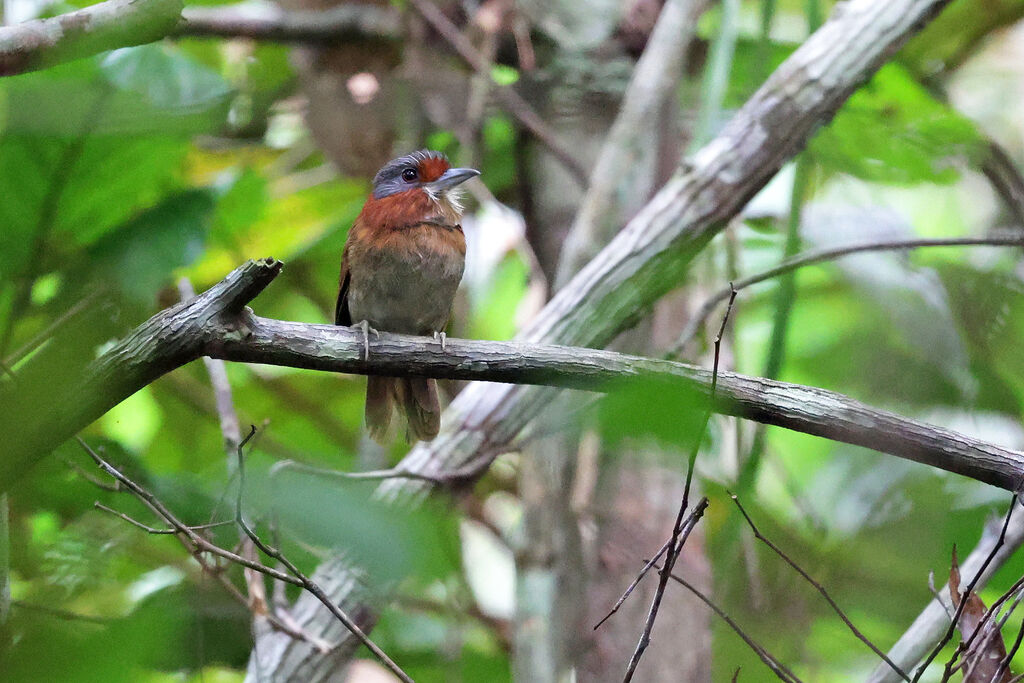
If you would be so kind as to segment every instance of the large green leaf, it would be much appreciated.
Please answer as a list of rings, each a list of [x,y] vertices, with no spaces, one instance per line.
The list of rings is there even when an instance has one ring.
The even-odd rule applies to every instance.
[[[214,207],[214,200],[209,192],[201,190],[191,190],[169,197],[156,206],[141,213],[115,232],[94,245],[89,251],[90,270],[104,279],[106,283],[116,285],[125,297],[145,303],[153,301],[153,295],[174,269],[190,264],[202,253],[205,237]]]
[[[14,133],[74,138],[86,131],[95,135],[183,135],[215,131],[223,126],[232,93],[230,86],[220,75],[185,55],[177,49],[161,43],[115,50],[101,58],[82,60],[51,69],[6,79],[2,86],[9,96],[4,130]]]
[[[0,205],[0,271],[15,274],[25,272],[29,261],[45,254],[57,261],[80,245],[90,244],[180,184],[180,166],[188,146],[184,134],[216,129],[222,124],[230,91],[221,77],[168,47],[150,45],[116,51],[101,60],[84,60],[53,69],[8,79],[1,85],[7,106],[0,143],[0,187],[4,187],[4,200]],[[33,267],[40,273],[47,266],[36,262]]]
[[[887,65],[850,98],[829,126],[816,135],[808,146],[816,161],[830,169],[874,181],[892,184],[911,184],[924,182],[951,183],[959,177],[958,169],[966,159],[977,159],[984,149],[981,137],[972,123],[944,104],[937,101],[902,68],[896,65]]]

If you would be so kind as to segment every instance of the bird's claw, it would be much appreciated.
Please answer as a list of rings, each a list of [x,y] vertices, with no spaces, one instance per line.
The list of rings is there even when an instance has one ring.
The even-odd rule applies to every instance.
[[[364,346],[364,360],[368,360],[370,355],[369,346],[369,334],[373,333],[378,339],[380,335],[378,331],[370,326],[366,319],[352,325],[352,329],[358,329],[362,331]]]
[[[446,333],[443,331],[436,331],[433,333],[433,337],[435,340],[440,342],[442,353],[446,352]]]

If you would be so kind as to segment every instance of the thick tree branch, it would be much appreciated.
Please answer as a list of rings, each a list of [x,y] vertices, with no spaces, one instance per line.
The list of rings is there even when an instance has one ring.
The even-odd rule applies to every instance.
[[[399,37],[401,16],[393,10],[367,5],[343,5],[324,11],[284,11],[272,4],[248,4],[220,7],[183,7],[182,0],[108,0],[98,4],[54,17],[0,28],[0,77],[42,69],[109,50],[153,42],[169,36],[244,38],[280,42],[330,43],[370,36],[377,38]]]
[[[361,335],[329,325],[312,325],[243,316],[244,335],[228,332],[221,337],[213,327],[205,348],[210,355],[227,360],[352,373],[397,376],[430,376],[439,378],[540,385],[602,392],[631,382],[686,383],[704,395],[710,392],[711,372],[695,366],[592,349],[517,342],[490,342],[449,339],[444,354],[432,339],[383,333],[371,341],[370,361],[363,361]],[[821,389],[720,371],[719,394],[716,411],[881,451],[965,475],[1013,491],[1019,486],[1024,468],[1024,455],[865,405],[843,395]]]
[[[6,76],[45,68],[112,49],[149,43],[161,39],[173,31],[179,22],[183,5],[182,0],[107,0],[107,1],[52,18],[30,21],[7,27],[0,27],[0,76]]]
[[[274,278],[282,264],[268,259],[245,264],[202,295],[157,314],[95,360],[78,383],[57,394],[47,391],[48,409],[35,412],[14,408],[21,405],[21,382],[9,382],[0,394],[1,415],[13,415],[21,438],[10,442],[0,468],[0,481],[5,489],[33,460],[71,436],[108,409],[163,374],[204,355],[229,361],[268,364],[335,372],[506,382],[605,392],[635,381],[689,386],[705,397],[711,394],[712,372],[689,365],[598,350],[532,343],[449,340],[444,353],[433,339],[383,333],[372,341],[369,361],[362,358],[362,334],[347,328],[273,320],[255,316],[244,306]],[[965,475],[1010,490],[1018,490],[1024,468],[1024,454],[871,407],[840,394],[822,389],[720,372],[715,411],[873,449]],[[478,437],[486,438],[487,427],[477,426]]]

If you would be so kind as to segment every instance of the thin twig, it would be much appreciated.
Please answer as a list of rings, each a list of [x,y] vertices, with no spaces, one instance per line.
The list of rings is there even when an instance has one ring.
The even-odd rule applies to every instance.
[[[667,356],[678,357],[696,334],[704,322],[719,303],[729,298],[732,288],[740,290],[806,266],[837,259],[853,254],[877,251],[887,251],[931,247],[1004,246],[1024,246],[1024,233],[1013,235],[993,235],[988,237],[970,238],[895,240],[812,250],[783,261],[773,268],[736,281],[728,287],[718,291],[705,301],[690,319]]]
[[[237,469],[239,480],[236,502],[235,517],[237,524],[256,547],[267,556],[281,563],[303,588],[318,598],[345,627],[361,642],[394,674],[405,683],[413,683],[412,679],[381,649],[361,629],[323,590],[320,586],[299,570],[279,549],[271,547],[264,543],[245,520],[242,510],[245,484],[244,454],[243,448],[256,432],[254,425],[249,434],[239,444],[237,450]]]
[[[927,668],[951,639],[966,606],[967,598],[971,593],[1004,542],[1007,528],[1018,500],[1018,494],[1014,493],[1001,530],[999,538],[979,570],[971,580],[966,588],[962,593],[953,618],[943,636],[917,670],[911,683],[917,683],[923,675]],[[977,627],[968,640],[968,646],[981,629]]]
[[[65,463],[79,476],[100,489],[110,492],[121,492],[125,490],[116,479],[112,484],[97,477],[70,459],[65,459]]]
[[[1006,655],[1001,661],[999,666],[993,677],[993,681],[996,681],[1002,677],[1004,672],[1008,670],[1009,664],[1020,648],[1024,639],[1024,621],[1022,621],[1013,645]]]
[[[659,574],[659,583],[648,614],[641,637],[630,659],[623,679],[623,683],[631,681],[642,656],[649,644],[651,634],[667,586],[669,571],[662,568]],[[692,530],[703,515],[708,505],[707,497],[702,497],[689,516],[684,519],[678,516],[667,551],[666,560],[666,566],[675,561]],[[680,505],[680,511],[685,513],[686,507]]]
[[[301,587],[302,583],[290,575],[248,559],[214,544],[193,531],[168,510],[165,505],[150,492],[125,475],[108,462],[80,438],[76,437],[77,442],[103,471],[120,482],[129,491],[160,517],[174,528],[177,536],[189,546],[191,552],[207,552],[243,566],[251,568],[278,579]]]
[[[608,613],[598,622],[594,625],[593,630],[597,630],[606,621],[619,610],[621,606],[648,572],[661,558],[669,548],[671,541],[666,541],[658,552],[650,559],[646,562],[641,570],[635,578],[623,593]]]
[[[270,469],[270,476],[274,476],[285,470],[292,470],[324,477],[348,480],[379,480],[405,478],[425,481],[441,486],[446,486],[476,480],[489,466],[493,459],[480,457],[465,465],[448,471],[436,473],[422,473],[396,468],[351,472],[319,467],[291,460],[277,461]]]
[[[670,578],[687,589],[713,611],[748,645],[779,679],[791,683],[800,683],[800,679],[743,630],[735,621],[709,598],[698,589],[681,577],[671,573]]]
[[[224,549],[208,541],[179,520],[150,492],[125,475],[104,459],[80,437],[76,437],[77,442],[103,471],[120,482],[141,501],[173,527],[175,534],[189,549],[194,556],[203,551],[219,556],[247,568],[255,570],[273,578],[301,587],[311,593],[363,643],[393,673],[406,683],[411,683],[411,679],[335,604],[317,584],[300,572],[279,552],[268,548],[259,541],[243,521],[239,524],[248,536],[260,549],[286,566],[291,573],[286,573]],[[242,447],[251,436],[252,432],[238,447],[240,459]],[[147,527],[128,519],[137,526]]]
[[[179,533],[178,529],[170,528],[155,528],[147,525],[135,519],[124,513],[109,507],[96,501],[93,507],[118,517],[132,525],[154,535],[173,535]],[[197,531],[221,527],[234,524],[234,520],[223,521],[200,525],[186,527],[192,531]]]
[[[821,584],[814,579],[782,550],[762,534],[736,495],[731,493],[729,495],[736,505],[752,531],[756,539],[760,540],[788,564],[820,593],[852,633],[867,646],[905,680],[910,681],[910,677],[858,629]]]
[[[702,514],[708,503],[707,498],[702,498],[688,518],[684,519],[689,503],[689,498],[697,457],[712,414],[712,408],[716,395],[721,343],[735,301],[736,291],[733,290],[719,330],[714,342],[714,355],[710,394],[710,405],[704,416],[703,422],[698,432],[689,457],[684,491],[665,557],[664,568],[660,575],[658,585],[639,641],[630,659],[622,683],[628,683],[632,680],[640,660],[650,641],[650,637],[667,585],[669,576],[690,532]]]
[[[322,639],[307,632],[297,625],[286,620],[269,611],[260,614],[273,628],[296,639],[310,643],[322,655],[331,652],[336,646]],[[222,573],[214,571],[200,560],[200,562],[208,573],[214,576],[231,597],[252,612],[253,606],[247,597],[233,584],[229,578]],[[283,586],[284,584],[277,582],[274,586]]]
[[[1024,598],[1024,589],[1018,582],[992,605],[997,609],[987,609],[980,620],[978,626],[967,641],[962,641],[946,665],[942,682],[948,681],[954,673],[963,668],[966,661],[979,651],[987,647],[994,637],[1000,637],[1004,626]],[[994,617],[999,608],[1010,596],[1015,596],[1013,601],[997,623]],[[984,629],[983,635],[975,641],[975,634]],[[959,662],[955,661],[960,658]]]

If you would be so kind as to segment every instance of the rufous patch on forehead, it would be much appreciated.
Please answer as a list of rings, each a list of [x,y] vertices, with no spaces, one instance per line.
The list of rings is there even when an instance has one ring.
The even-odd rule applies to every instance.
[[[419,161],[418,166],[421,182],[432,182],[436,180],[446,171],[450,168],[449,162],[442,157],[428,156]]]

